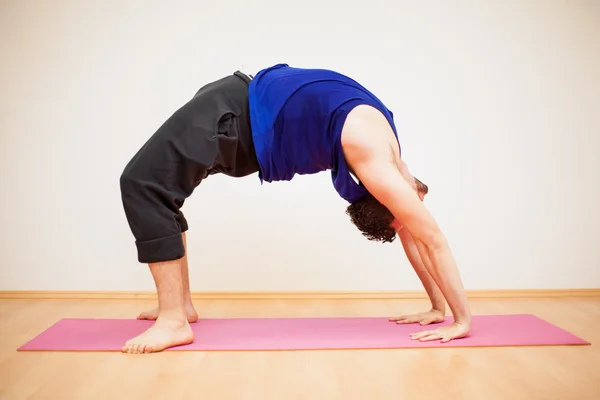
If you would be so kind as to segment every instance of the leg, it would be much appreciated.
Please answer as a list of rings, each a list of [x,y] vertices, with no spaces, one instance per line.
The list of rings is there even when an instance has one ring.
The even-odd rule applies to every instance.
[[[182,233],[184,245],[186,249],[186,254],[182,261],[182,270],[183,292],[185,309],[187,317],[189,322],[196,322],[198,319],[198,315],[194,307],[191,297],[191,292],[189,278],[189,273],[187,251],[187,246],[186,233]]]
[[[122,351],[130,353],[145,353],[161,351],[170,347],[190,343],[194,339],[188,320],[185,303],[184,286],[189,288],[189,281],[184,285],[184,268],[187,272],[187,261],[184,234],[187,224],[182,224],[184,220],[180,210],[185,199],[190,196],[201,176],[206,174],[208,166],[200,162],[196,162],[181,151],[191,148],[185,140],[192,141],[191,135],[185,133],[185,128],[179,131],[174,124],[184,124],[172,119],[143,147],[125,169],[121,177],[121,190],[124,207],[128,222],[136,240],[139,261],[148,264],[156,286],[158,297],[158,308],[154,318],[155,324],[144,333],[130,340],[123,346]],[[207,160],[215,159],[217,154],[214,144],[204,143],[199,139],[196,145],[201,147],[197,152]],[[208,136],[199,134],[200,138]]]
[[[128,341],[122,349],[123,352],[134,353],[145,353],[158,352],[170,347],[192,343],[194,336],[186,316],[184,302],[182,269],[183,259],[149,264],[157,288],[159,307],[158,317],[154,325],[142,334]]]
[[[145,353],[161,351],[169,347],[188,343],[193,340],[193,335],[186,316],[183,289],[184,288],[182,270],[186,253],[182,235],[183,228],[180,223],[180,208],[185,200],[193,192],[196,171],[203,172],[201,167],[194,168],[186,162],[174,162],[180,157],[179,150],[169,142],[170,134],[170,130],[177,132],[170,121],[143,147],[127,166],[121,177],[121,191],[123,203],[128,222],[136,240],[139,261],[148,264],[156,285],[159,306],[157,311],[155,324],[144,333],[130,340],[123,346],[122,351],[130,353]]]
[[[191,302],[185,239],[187,223],[180,210],[184,202],[204,178],[215,173],[224,173],[231,176],[243,176],[259,171],[252,143],[247,106],[247,83],[238,77],[232,76],[208,85],[200,90],[192,100],[178,111],[155,133],[126,166],[120,180],[123,205],[128,222],[136,241],[139,262],[149,264],[158,292],[158,309],[155,314],[156,323],[141,335],[127,342],[122,351],[133,353],[154,352],[193,341],[193,336],[188,320],[198,318]]]
[[[184,232],[182,236],[184,247],[186,250],[186,255],[182,258],[180,263],[182,279],[184,304],[185,312],[188,322],[191,323],[198,321],[198,315],[194,307],[191,297],[189,279],[189,275],[187,253],[186,233]],[[159,308],[155,308],[155,309],[141,313],[138,317],[138,319],[149,320],[156,320],[159,314]]]

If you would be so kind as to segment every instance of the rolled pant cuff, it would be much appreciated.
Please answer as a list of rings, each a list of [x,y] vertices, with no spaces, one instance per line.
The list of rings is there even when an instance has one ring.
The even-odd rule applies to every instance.
[[[138,260],[142,263],[152,263],[176,260],[185,256],[185,248],[183,242],[181,233],[176,234],[160,238],[146,241],[136,241],[136,245],[138,253]]]

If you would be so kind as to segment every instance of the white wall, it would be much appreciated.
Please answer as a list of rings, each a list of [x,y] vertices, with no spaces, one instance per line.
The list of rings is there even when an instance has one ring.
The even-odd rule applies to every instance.
[[[259,1],[82,1],[0,0],[0,245],[0,290],[146,290],[154,287],[146,266],[137,263],[134,244],[121,207],[118,178],[127,161],[168,116],[189,99],[200,86],[242,67],[255,71],[282,61],[297,66],[335,69],[354,77],[382,98],[395,113],[405,158],[414,173],[431,186],[426,203],[448,236],[468,289],[600,287],[599,213],[600,183],[600,8],[595,1],[387,1],[351,2],[336,0],[299,2]],[[346,204],[335,194],[327,172],[282,183],[260,185],[256,175],[239,180],[213,176],[200,186],[184,208],[190,222],[189,243],[193,290],[411,290],[421,288],[398,243],[383,246],[363,239],[344,214]]]

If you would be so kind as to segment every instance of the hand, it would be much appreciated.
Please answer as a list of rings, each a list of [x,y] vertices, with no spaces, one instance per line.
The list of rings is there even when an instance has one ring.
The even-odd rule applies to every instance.
[[[392,318],[390,318],[390,321],[394,321],[398,324],[405,324],[418,323],[421,325],[427,325],[433,323],[438,323],[444,321],[444,312],[437,310],[433,309],[429,311],[422,313],[412,315],[408,315]]]
[[[465,324],[456,323],[456,322],[449,326],[441,327],[437,329],[414,333],[411,334],[411,339],[415,340],[426,341],[441,340],[442,343],[444,343],[454,339],[462,338],[468,336],[471,327]]]

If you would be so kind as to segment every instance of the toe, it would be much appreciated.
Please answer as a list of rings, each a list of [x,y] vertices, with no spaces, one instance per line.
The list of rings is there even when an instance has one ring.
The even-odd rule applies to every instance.
[[[122,348],[122,351],[126,353],[130,353],[131,344],[131,340],[130,340],[126,342]]]
[[[129,345],[129,350],[127,351],[131,354],[136,354],[136,352],[137,344],[133,343]]]

